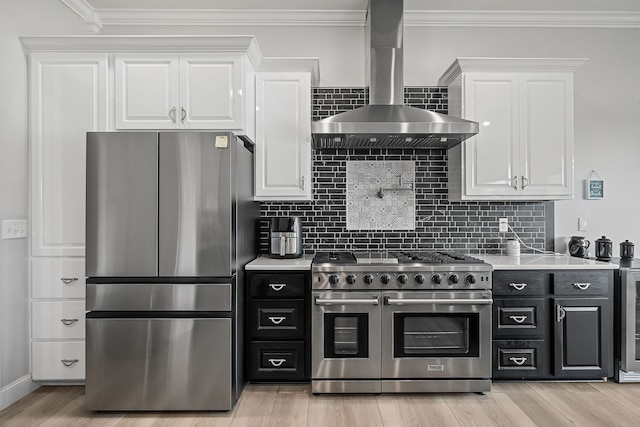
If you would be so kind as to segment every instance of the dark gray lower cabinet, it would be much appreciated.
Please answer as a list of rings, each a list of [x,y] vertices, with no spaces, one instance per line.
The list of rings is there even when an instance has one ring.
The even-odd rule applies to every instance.
[[[523,270],[501,271],[494,271],[493,379],[516,380],[563,380],[567,379],[593,380],[611,377],[613,373],[613,286],[614,270]]]
[[[246,370],[249,382],[274,382],[309,381],[310,363],[310,313],[309,309],[310,289],[310,271],[247,271],[247,314],[246,334],[247,338]]]
[[[600,378],[612,376],[613,354],[613,333],[611,300],[605,297],[600,298],[554,298],[555,315],[554,330],[554,375],[558,377],[580,379],[586,376],[590,378]]]

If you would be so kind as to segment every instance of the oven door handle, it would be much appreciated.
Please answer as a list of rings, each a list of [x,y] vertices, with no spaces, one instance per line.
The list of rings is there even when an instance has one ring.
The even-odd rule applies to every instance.
[[[405,299],[397,299],[386,297],[385,300],[385,304],[390,305],[398,305],[421,304],[444,304],[467,305],[489,305],[493,303],[493,299],[441,299],[437,298]]]
[[[331,299],[319,298],[315,297],[315,305],[361,305],[365,304],[370,305],[378,305],[379,301],[378,297],[373,298],[351,299]]]

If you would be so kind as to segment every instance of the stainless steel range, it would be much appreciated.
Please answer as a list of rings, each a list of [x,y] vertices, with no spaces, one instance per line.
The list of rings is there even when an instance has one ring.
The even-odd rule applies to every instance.
[[[492,266],[472,257],[447,252],[402,252],[376,253],[320,252],[314,258],[312,265],[313,306],[312,311],[312,393],[451,392],[485,392],[491,389]]]

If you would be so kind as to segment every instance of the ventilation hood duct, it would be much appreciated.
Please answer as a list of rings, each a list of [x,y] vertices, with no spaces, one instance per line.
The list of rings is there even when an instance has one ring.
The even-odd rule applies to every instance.
[[[315,149],[360,148],[402,148],[423,149],[450,148],[478,133],[478,123],[414,107],[404,105],[403,64],[403,0],[369,0],[365,38],[366,44],[371,47],[367,53],[367,79],[370,84],[369,95],[371,104],[311,123],[312,144]]]

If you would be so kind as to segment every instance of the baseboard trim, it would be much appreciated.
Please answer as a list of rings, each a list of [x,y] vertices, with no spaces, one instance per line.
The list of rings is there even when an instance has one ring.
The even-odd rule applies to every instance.
[[[3,410],[12,404],[16,402],[41,386],[37,383],[33,382],[30,375],[27,375],[0,389],[0,410]]]

